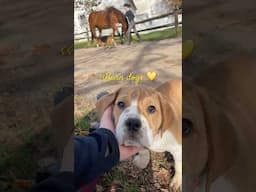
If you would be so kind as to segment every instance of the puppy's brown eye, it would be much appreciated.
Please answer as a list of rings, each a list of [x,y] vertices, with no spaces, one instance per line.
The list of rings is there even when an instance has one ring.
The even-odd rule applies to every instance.
[[[182,133],[183,137],[186,136],[188,136],[191,132],[193,127],[193,123],[188,119],[184,118],[182,118]]]
[[[150,114],[155,113],[156,109],[155,106],[151,105],[152,106],[148,106],[147,110],[148,114],[149,112]]]
[[[120,109],[124,109],[125,107],[125,103],[123,101],[119,101],[117,104]]]

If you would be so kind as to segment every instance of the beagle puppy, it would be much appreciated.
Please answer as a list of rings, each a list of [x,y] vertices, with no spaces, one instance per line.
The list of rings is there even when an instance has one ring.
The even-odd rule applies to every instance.
[[[256,90],[252,88],[251,83],[255,83],[256,61],[243,57],[237,58],[230,61],[212,66],[203,73],[199,74],[192,82],[187,82],[183,81],[183,111],[182,118],[183,150],[183,191],[188,192],[202,191],[213,192],[225,191],[226,192],[232,192],[255,191],[256,185],[254,180],[256,171],[255,160],[256,149],[255,148],[256,144],[255,140],[256,128],[256,104],[255,100],[256,96]]]
[[[115,48],[117,45],[114,39],[114,35],[112,34],[108,36],[104,36],[96,38],[95,41],[97,47],[105,47],[109,48],[114,46]]]
[[[134,163],[140,168],[145,168],[148,164],[150,160],[149,151],[150,150],[157,152],[169,152],[173,155],[175,162],[175,174],[171,185],[176,190],[181,189],[182,179],[182,143],[181,120],[181,110],[182,88],[181,80],[171,80],[154,89],[154,88],[143,86],[129,86],[123,87],[112,93],[101,98],[96,104],[96,108],[101,116],[106,108],[113,103],[113,117],[116,128],[116,136],[120,145],[131,146],[143,146],[146,150],[140,152],[134,159]]]

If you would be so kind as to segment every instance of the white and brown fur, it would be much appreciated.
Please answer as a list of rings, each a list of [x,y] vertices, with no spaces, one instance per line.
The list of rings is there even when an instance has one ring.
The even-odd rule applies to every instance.
[[[175,162],[175,175],[172,182],[173,189],[180,189],[182,181],[182,148],[181,141],[182,143],[181,122],[181,101],[182,97],[181,88],[181,80],[172,80],[163,84],[159,87],[155,89],[144,86],[135,86],[123,87],[113,93],[103,97],[95,105],[101,115],[106,108],[106,107],[112,104],[114,105],[113,112],[114,122],[116,126],[116,136],[120,145],[131,146],[143,146],[146,150],[140,152],[134,159],[134,164],[141,168],[145,168],[148,164],[150,160],[149,151],[150,150],[157,152],[169,152],[173,155]],[[129,130],[126,123],[126,122],[135,119],[140,121],[141,125],[138,131],[134,132]],[[150,113],[146,110],[150,106],[154,106],[156,110],[154,113]],[[122,109],[117,105],[121,101],[125,103],[125,107]]]

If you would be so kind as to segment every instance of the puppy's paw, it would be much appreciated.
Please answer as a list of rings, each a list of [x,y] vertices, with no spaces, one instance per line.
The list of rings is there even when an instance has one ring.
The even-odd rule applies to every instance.
[[[175,174],[170,185],[171,188],[173,192],[181,192],[182,190],[182,177],[178,175]]]
[[[145,150],[141,151],[134,157],[133,162],[135,165],[136,166],[141,169],[142,169],[146,168],[150,161],[150,154],[148,150]]]
[[[170,186],[172,190],[172,191],[177,192],[182,191],[182,167],[179,163],[178,165],[175,165],[175,174],[173,178],[172,179]]]

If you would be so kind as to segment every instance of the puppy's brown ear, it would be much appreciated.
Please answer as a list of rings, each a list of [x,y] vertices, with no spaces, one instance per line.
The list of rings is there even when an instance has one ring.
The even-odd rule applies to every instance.
[[[99,118],[101,118],[103,114],[103,113],[108,106],[112,104],[114,104],[115,101],[118,94],[120,90],[120,89],[116,91],[115,92],[104,96],[99,99],[96,103],[96,110],[99,116]]]
[[[161,109],[163,120],[162,119],[162,124],[160,128],[161,133],[170,128],[173,132],[179,143],[181,143],[182,137],[182,129],[181,125],[182,123],[181,116],[182,102],[181,104],[182,98],[182,85],[181,80],[177,79],[178,80],[171,80],[161,85],[157,88],[156,89],[159,93],[159,98],[161,105]]]
[[[174,118],[174,116],[172,108],[168,102],[167,102],[165,97],[164,97],[160,92],[158,96],[159,98],[161,110],[162,122],[159,128],[159,130],[158,130],[162,137],[163,132],[164,132],[171,127],[171,124]]]
[[[235,127],[232,122],[220,107],[217,106],[214,102],[210,100],[209,96],[204,92],[202,90],[198,90],[200,100],[205,117],[204,118],[206,127],[207,137],[209,149],[208,150],[208,171],[206,183],[206,191],[209,191],[210,185],[219,177],[225,174],[232,165],[235,160],[236,160],[237,156],[237,137],[235,133]]]
[[[170,80],[162,84],[158,87],[155,89],[160,93],[168,98],[173,98],[178,101],[181,105],[182,97],[182,80],[180,79],[173,79],[175,80]]]

